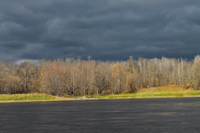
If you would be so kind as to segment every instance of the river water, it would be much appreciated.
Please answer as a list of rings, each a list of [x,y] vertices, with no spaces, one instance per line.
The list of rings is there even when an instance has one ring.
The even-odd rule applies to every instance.
[[[48,132],[57,133],[61,132],[70,133],[113,133],[129,133],[133,132],[138,133],[160,133],[164,132],[169,133],[171,132],[190,133],[200,132],[200,98],[172,98],[168,99],[140,99],[118,100],[105,100],[83,101],[52,102],[45,102],[23,103],[0,103],[0,132],[17,132],[21,133],[34,132]]]

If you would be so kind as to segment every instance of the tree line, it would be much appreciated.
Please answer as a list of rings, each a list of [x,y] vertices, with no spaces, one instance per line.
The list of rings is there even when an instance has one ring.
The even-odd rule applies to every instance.
[[[0,61],[0,94],[34,93],[45,93],[55,95],[66,95],[75,96],[100,94],[109,94],[132,93],[136,91],[141,88],[145,88],[161,86],[166,85],[173,84],[185,87],[187,89],[190,87],[194,89],[200,89],[200,57],[198,54],[192,61],[188,61],[183,59],[168,58],[162,57],[161,59],[155,58],[152,59],[140,58],[134,61],[131,55],[128,61],[109,61],[105,62],[92,60],[89,57],[88,60],[84,60],[71,58],[66,58],[65,60],[59,59],[47,61],[43,60],[40,61],[36,64],[30,61],[26,61],[20,64],[17,64],[5,61]]]

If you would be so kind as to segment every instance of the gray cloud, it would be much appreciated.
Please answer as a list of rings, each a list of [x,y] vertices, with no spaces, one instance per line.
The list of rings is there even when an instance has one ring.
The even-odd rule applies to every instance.
[[[173,0],[175,1],[157,0],[132,0],[107,0],[103,1],[93,0],[35,0],[34,1],[20,0],[16,1],[12,0],[8,0],[4,1],[0,1],[0,60],[43,59],[41,58],[50,59],[72,57],[80,57],[84,59],[88,56],[92,56],[92,59],[103,60],[127,60],[130,55],[137,59],[139,57],[151,58],[164,56],[172,58],[179,58],[181,57],[191,59],[197,54],[200,54],[200,41],[199,37],[200,33],[200,2],[196,0]]]

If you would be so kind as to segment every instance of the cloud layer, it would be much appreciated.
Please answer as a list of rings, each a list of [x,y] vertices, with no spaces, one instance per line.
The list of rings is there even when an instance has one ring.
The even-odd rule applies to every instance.
[[[0,1],[0,60],[43,59],[50,59],[72,57],[80,57],[85,59],[90,55],[92,59],[101,60],[127,60],[131,54],[134,58],[143,57],[150,58],[157,57],[159,58],[163,56],[171,58],[179,58],[181,57],[191,59],[197,54],[200,54],[200,2],[196,0],[175,0],[171,1],[161,0],[132,0],[106,0],[102,1],[96,0],[36,0],[32,1],[22,0],[7,0],[5,1]]]

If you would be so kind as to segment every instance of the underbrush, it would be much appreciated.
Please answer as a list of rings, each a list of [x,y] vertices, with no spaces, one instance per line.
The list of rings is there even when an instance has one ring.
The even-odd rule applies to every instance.
[[[141,98],[166,97],[181,97],[196,96],[200,96],[200,90],[195,90],[191,88],[189,89],[185,89],[181,87],[173,85],[168,85],[170,86],[166,86],[147,88],[143,88],[134,93],[122,94],[111,95],[113,94],[105,95],[103,95],[81,96],[83,99],[88,98],[107,99],[133,98]],[[0,101],[7,101],[14,100],[12,101],[33,100],[69,100],[78,99],[67,95],[63,97],[55,96],[50,95],[42,93],[32,93],[30,94],[1,94],[0,97]],[[78,98],[80,98],[79,96]]]

